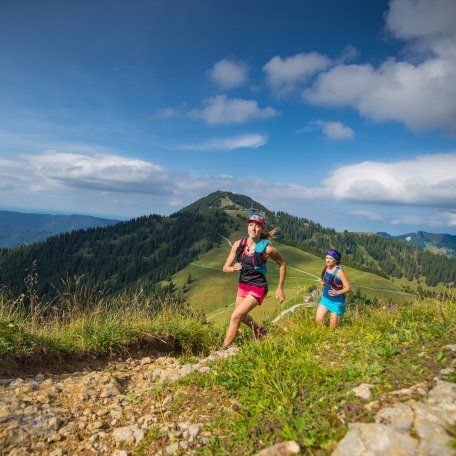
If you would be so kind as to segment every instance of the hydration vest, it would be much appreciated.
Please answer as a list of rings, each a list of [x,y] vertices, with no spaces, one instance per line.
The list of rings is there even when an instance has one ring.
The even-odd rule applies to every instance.
[[[327,273],[331,276],[330,277],[329,281],[324,279],[326,278],[327,266],[325,266],[322,271],[321,276],[322,281],[326,284],[330,286],[332,288],[336,290],[340,290],[344,287],[343,283],[340,284],[336,283],[336,280],[337,272],[341,269],[338,265],[335,269],[333,274],[331,273]]]
[[[265,239],[261,239],[254,247],[253,258],[253,263],[255,270],[261,272],[264,276],[267,271],[266,262],[264,258],[263,259],[263,254],[265,250],[269,243],[269,240]],[[246,238],[242,238],[236,251],[236,262],[242,263],[242,255],[244,250],[247,243],[248,238],[244,237]]]

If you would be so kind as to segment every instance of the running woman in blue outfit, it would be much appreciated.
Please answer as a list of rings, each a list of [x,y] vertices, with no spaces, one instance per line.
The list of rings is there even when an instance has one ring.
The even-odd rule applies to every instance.
[[[339,265],[340,265],[341,254],[335,250],[328,250],[326,253],[326,265],[322,272],[323,295],[320,301],[316,316],[316,323],[323,323],[327,313],[330,312],[330,327],[334,329],[338,326],[340,318],[345,312],[346,308],[345,298],[345,294],[350,292],[351,288],[344,272]]]

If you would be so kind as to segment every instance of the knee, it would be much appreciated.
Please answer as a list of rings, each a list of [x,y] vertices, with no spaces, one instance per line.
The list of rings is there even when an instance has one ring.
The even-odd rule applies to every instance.
[[[239,324],[242,320],[244,316],[244,314],[239,313],[235,311],[234,311],[231,316],[230,322],[233,324]]]

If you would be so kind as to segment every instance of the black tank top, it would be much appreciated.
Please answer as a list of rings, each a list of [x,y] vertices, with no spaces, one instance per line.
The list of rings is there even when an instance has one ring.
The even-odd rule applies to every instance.
[[[267,289],[267,283],[266,276],[262,273],[254,268],[253,255],[249,255],[243,250],[241,257],[242,270],[240,272],[239,283],[249,285],[256,286]]]

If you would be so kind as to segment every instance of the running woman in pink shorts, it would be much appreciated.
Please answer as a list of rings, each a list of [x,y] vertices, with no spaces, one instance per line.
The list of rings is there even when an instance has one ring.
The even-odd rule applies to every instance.
[[[285,298],[283,288],[286,271],[286,265],[284,257],[269,243],[278,229],[274,229],[269,232],[264,232],[265,218],[260,214],[251,214],[247,220],[248,236],[234,243],[223,267],[223,272],[230,273],[240,270],[239,284],[235,304],[235,308],[231,316],[230,323],[221,349],[226,349],[234,340],[238,331],[241,321],[253,329],[255,337],[259,338],[266,333],[266,328],[257,325],[249,314],[256,306],[261,305],[267,294],[268,288],[266,277],[266,262],[269,257],[279,265],[279,282],[275,295],[281,304]]]

